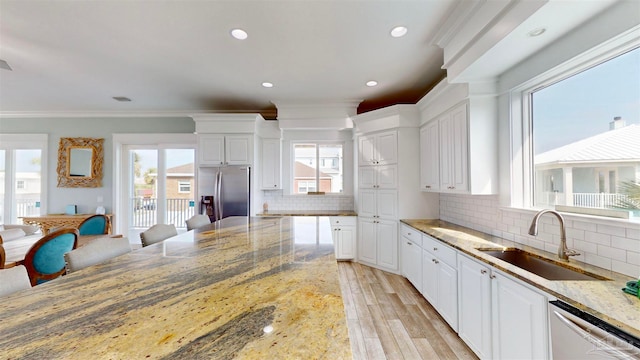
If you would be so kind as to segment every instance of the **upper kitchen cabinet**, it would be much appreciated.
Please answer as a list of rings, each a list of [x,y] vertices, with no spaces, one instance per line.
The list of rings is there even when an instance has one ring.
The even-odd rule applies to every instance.
[[[358,142],[359,146],[359,166],[370,165],[384,165],[397,163],[397,135],[395,131],[389,131],[376,134],[364,136],[360,137]]]
[[[486,195],[498,193],[498,176],[497,99],[493,92],[493,88],[467,84],[448,84],[446,78],[418,103],[421,112],[420,147],[421,189],[424,191]]]
[[[192,116],[196,124],[196,132],[198,135],[198,166],[248,165],[253,165],[253,155],[254,139],[257,129],[257,122],[265,120],[258,114],[203,114]]]
[[[261,164],[262,171],[261,172],[261,186],[263,190],[274,190],[281,189],[281,139],[262,139]]]
[[[202,166],[241,165],[247,165],[251,164],[251,147],[253,140],[253,136],[249,135],[226,135],[204,134],[198,134],[198,141],[199,165]]]

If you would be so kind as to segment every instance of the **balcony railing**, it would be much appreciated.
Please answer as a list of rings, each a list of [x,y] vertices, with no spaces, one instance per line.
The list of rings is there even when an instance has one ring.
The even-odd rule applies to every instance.
[[[628,196],[624,194],[610,193],[574,193],[573,198],[574,206],[580,207],[599,208],[614,208],[620,206],[621,203],[628,200]]]
[[[131,219],[131,227],[136,228],[147,228],[157,223],[157,198],[134,198],[130,200],[131,205],[130,209]],[[164,223],[169,224],[173,224],[178,228],[186,228],[186,220],[195,214],[195,208],[193,200],[187,199],[166,199],[166,214]]]

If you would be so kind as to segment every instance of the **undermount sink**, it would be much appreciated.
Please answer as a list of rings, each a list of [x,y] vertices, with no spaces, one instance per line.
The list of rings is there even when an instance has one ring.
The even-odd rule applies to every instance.
[[[571,268],[553,261],[519,249],[514,248],[498,249],[493,248],[489,249],[482,249],[481,247],[480,251],[537,275],[548,280],[610,280],[608,278],[598,275]]]

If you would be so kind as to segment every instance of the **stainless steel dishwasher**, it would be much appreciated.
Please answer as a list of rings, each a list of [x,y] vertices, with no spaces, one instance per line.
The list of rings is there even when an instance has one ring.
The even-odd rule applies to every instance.
[[[640,339],[633,336],[608,323],[572,306],[561,301],[555,300],[548,303],[553,359],[557,360],[574,359],[586,360],[605,359],[640,359]]]

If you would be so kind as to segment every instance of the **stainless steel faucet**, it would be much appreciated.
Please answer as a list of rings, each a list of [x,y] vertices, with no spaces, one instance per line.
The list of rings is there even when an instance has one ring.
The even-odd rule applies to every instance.
[[[556,216],[560,224],[560,229],[561,237],[559,246],[558,251],[558,258],[569,261],[569,256],[576,256],[581,254],[576,251],[567,248],[566,241],[566,232],[565,227],[564,220],[560,213],[554,210],[545,209],[540,211],[535,215],[533,219],[528,233],[533,236],[537,236],[538,232],[537,228],[539,219],[542,215],[546,213],[550,213]]]

